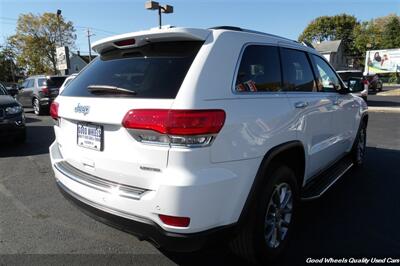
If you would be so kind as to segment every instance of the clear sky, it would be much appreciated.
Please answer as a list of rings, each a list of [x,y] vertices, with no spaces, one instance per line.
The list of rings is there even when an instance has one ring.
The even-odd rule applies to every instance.
[[[160,4],[169,4],[174,6],[174,13],[163,15],[163,24],[178,26],[206,28],[219,25],[232,25],[250,29],[262,31],[290,38],[295,40],[311,20],[321,15],[333,15],[343,13],[354,15],[361,21],[394,13],[400,15],[400,0],[290,0],[272,1],[250,0],[246,1],[242,0],[164,0],[160,0]],[[84,53],[88,53],[88,47],[85,28],[89,26],[96,35],[92,37],[92,42],[111,35],[156,27],[158,22],[157,12],[144,9],[144,1],[130,0],[62,0],[58,1],[24,0],[0,0],[0,43],[3,43],[5,38],[15,33],[16,19],[21,14],[31,12],[35,14],[40,14],[46,12],[55,12],[60,8],[64,17],[74,23],[77,37],[76,46]]]

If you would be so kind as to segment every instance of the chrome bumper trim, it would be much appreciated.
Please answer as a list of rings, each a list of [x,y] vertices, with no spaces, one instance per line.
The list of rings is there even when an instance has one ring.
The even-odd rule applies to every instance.
[[[57,179],[56,181],[58,186],[65,192],[67,193],[74,198],[86,204],[102,211],[116,215],[122,217],[136,221],[144,223],[148,223],[149,220],[123,211],[94,202],[79,195],[75,193],[66,187],[61,181]]]
[[[126,185],[121,184],[103,179],[87,173],[77,169],[65,161],[61,161],[54,164],[54,167],[62,174],[72,180],[81,184],[97,190],[118,196],[132,199],[139,200],[145,192],[149,191],[149,190]]]

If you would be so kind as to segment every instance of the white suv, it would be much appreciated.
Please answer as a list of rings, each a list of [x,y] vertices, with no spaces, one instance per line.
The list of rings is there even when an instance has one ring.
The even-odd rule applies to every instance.
[[[368,118],[366,104],[361,98],[351,95],[330,65],[313,49],[295,41],[268,34],[231,27],[219,27],[208,29],[174,28],[135,32],[108,38],[95,43],[92,48],[101,55],[81,72],[56,100],[51,107],[51,115],[54,119],[56,140],[50,147],[51,162],[61,191],[85,210],[101,220],[128,231],[164,249],[179,251],[192,251],[218,239],[229,239],[234,251],[251,261],[264,261],[279,256],[286,245],[299,200],[317,198],[354,164],[361,165],[365,152],[366,130]]]

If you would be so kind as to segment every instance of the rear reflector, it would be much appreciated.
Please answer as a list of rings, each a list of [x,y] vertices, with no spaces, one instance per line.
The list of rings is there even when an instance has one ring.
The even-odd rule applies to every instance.
[[[134,45],[135,43],[135,39],[125,39],[127,40],[123,40],[115,42],[113,43],[117,46],[127,46]]]
[[[219,132],[223,126],[225,121],[225,112],[222,110],[179,110],[157,109],[133,109],[128,112],[123,119],[122,124],[125,128],[155,131],[159,133],[177,136],[198,135],[202,135],[215,134]]]
[[[165,215],[159,214],[159,217],[164,224],[172,226],[181,227],[188,227],[190,223],[190,218],[188,217],[178,217]]]
[[[51,106],[50,107],[50,114],[53,119],[57,119],[59,118],[58,114],[58,110],[59,104],[56,102],[52,102]]]

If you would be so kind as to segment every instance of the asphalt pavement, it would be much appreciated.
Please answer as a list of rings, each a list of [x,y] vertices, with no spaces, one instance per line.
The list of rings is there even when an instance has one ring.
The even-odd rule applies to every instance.
[[[244,261],[229,252],[228,248],[222,247],[186,255],[161,252],[148,243],[96,221],[81,212],[61,195],[56,187],[47,149],[54,139],[51,118],[47,116],[37,117],[29,111],[27,115],[28,136],[27,143],[20,146],[9,144],[0,144],[0,264],[39,265],[80,265],[86,263],[93,265],[122,265],[126,264],[145,265],[245,265]],[[293,265],[305,264],[306,258],[336,257],[384,257],[388,256],[400,258],[400,231],[397,227],[400,223],[400,199],[399,195],[400,181],[400,113],[371,112],[369,120],[367,150],[367,157],[364,167],[351,170],[321,198],[315,201],[302,203],[294,235],[287,252],[280,264]]]

